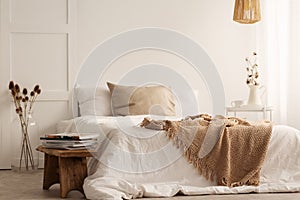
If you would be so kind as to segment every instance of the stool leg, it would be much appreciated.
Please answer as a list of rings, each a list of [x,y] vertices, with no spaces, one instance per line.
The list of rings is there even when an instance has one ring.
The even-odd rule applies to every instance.
[[[74,190],[78,190],[84,194],[83,187],[83,182],[87,175],[87,165],[86,158],[84,157],[59,157],[59,166],[60,186],[60,194],[62,198],[66,197],[69,191]]]
[[[53,184],[59,183],[58,165],[58,159],[56,156],[52,156],[45,153],[44,162],[44,171],[43,188],[44,190],[48,190]]]

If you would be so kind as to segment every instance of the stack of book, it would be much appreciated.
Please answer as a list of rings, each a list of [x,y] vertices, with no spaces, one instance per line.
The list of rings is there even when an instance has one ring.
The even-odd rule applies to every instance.
[[[46,134],[45,136],[41,137],[40,138],[43,147],[47,148],[64,149],[90,149],[95,148],[95,147],[97,143],[97,139],[98,135],[96,134],[88,134],[68,133],[59,133],[57,134]]]

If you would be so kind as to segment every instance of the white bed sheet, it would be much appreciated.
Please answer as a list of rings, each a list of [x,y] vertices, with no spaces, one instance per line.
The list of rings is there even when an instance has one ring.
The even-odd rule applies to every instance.
[[[274,126],[271,140],[267,155],[261,171],[261,183],[259,187],[251,186],[244,186],[231,188],[223,186],[215,186],[216,183],[207,180],[203,177],[199,175],[197,170],[182,156],[182,151],[174,146],[166,137],[163,131],[158,131],[140,128],[136,125],[141,122],[145,116],[109,117],[102,117],[86,116],[63,122],[58,124],[59,131],[65,130],[67,132],[84,132],[99,133],[100,137],[100,144],[98,153],[99,163],[96,158],[89,161],[89,176],[85,179],[84,186],[85,195],[89,199],[128,199],[142,197],[168,197],[173,196],[179,192],[188,195],[215,194],[250,193],[251,192],[291,192],[300,191],[300,131],[290,127],[278,125]],[[165,119],[164,117],[154,116],[150,116],[155,119]],[[177,118],[170,118],[174,120]]]

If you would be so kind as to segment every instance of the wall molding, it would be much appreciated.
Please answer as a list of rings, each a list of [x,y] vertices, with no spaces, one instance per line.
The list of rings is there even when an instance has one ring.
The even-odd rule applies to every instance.
[[[76,73],[74,70],[77,63],[76,58],[77,54],[76,47],[77,17],[77,0],[65,0],[66,4],[66,11],[65,9],[66,20],[56,24],[57,20],[53,23],[44,23],[40,21],[33,20],[39,24],[29,22],[23,23],[23,18],[18,22],[13,20],[12,11],[12,0],[0,0],[0,67],[1,71],[0,78],[0,100],[1,104],[0,111],[0,169],[5,169],[10,168],[10,154],[11,142],[10,125],[11,121],[15,116],[14,109],[10,95],[7,89],[9,80],[12,80],[13,75],[12,66],[14,60],[11,37],[14,34],[18,35],[19,34],[66,34],[66,61],[66,76],[65,78],[66,84],[61,84],[62,88],[54,89],[42,89],[42,94],[37,99],[37,103],[41,102],[37,107],[42,108],[41,110],[51,109],[50,120],[47,113],[38,113],[42,126],[42,130],[44,126],[49,131],[49,125],[52,131],[55,127],[55,123],[63,119],[70,118],[72,115],[72,103],[70,100],[72,96],[72,86],[74,82]],[[26,7],[29,8],[36,9],[36,5],[30,5],[33,1],[29,1]],[[45,19],[50,20],[49,16],[44,15],[42,10],[40,10],[36,13],[42,13]],[[56,59],[55,57],[51,57],[53,55],[49,55],[49,59]],[[60,2],[54,2],[53,5],[60,4]],[[46,3],[52,4],[51,0]],[[55,13],[54,9],[51,13]],[[31,19],[29,15],[28,19]]]

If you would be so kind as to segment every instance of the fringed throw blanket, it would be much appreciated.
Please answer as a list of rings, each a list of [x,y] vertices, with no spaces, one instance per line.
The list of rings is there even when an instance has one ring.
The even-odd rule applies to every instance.
[[[167,135],[176,145],[184,150],[184,155],[198,170],[200,174],[211,180],[217,179],[217,184],[231,187],[245,185],[259,185],[260,177],[260,172],[268,147],[271,136],[272,126],[269,122],[252,123],[238,118],[226,118],[222,116],[218,116],[212,119],[209,115],[200,115],[186,118],[180,121],[171,121],[165,120],[157,121],[145,118],[141,124],[142,127],[159,130],[165,130]]]

